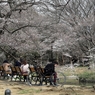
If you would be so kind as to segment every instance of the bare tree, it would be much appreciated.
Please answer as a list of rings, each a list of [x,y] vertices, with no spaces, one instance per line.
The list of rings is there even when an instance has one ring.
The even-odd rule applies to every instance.
[[[49,1],[45,0],[0,0],[0,42],[3,44],[7,44],[13,47],[18,50],[30,50],[34,49],[41,53],[40,51],[44,51],[50,49],[51,47],[51,42],[53,42],[53,46],[55,50],[60,50],[63,52],[68,52],[72,54],[73,55],[75,54],[80,56],[82,54],[80,53],[87,54],[88,50],[94,47],[95,38],[94,35],[95,27],[94,29],[95,11],[95,4],[94,0],[47,0]],[[82,52],[78,52],[78,50],[80,51]],[[74,54],[73,52],[74,50]]]

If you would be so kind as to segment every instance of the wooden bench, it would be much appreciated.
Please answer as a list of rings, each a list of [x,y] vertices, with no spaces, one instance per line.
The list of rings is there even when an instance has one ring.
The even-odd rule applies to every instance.
[[[20,67],[19,66],[15,66],[15,68],[20,80],[20,82],[22,78],[24,82],[29,82],[27,83],[31,84],[31,81],[29,77],[30,73],[26,72],[22,72]],[[26,76],[26,80],[25,81],[24,76]]]
[[[22,72],[20,67],[18,66],[11,66],[11,69],[12,73],[11,76],[12,76],[11,79],[12,82],[12,79],[15,75],[16,76],[15,78],[15,82],[18,78],[19,81],[24,81],[24,77],[23,79],[24,76],[28,77],[30,75],[26,72],[24,73]]]
[[[12,70],[11,78],[11,82],[14,77],[15,76],[16,76],[15,79],[16,82],[17,78],[20,82],[21,80],[21,71],[18,71],[17,67],[18,68],[20,67],[12,66],[11,67],[11,72]]]
[[[32,81],[36,82],[35,83],[36,85],[38,81],[39,82],[41,86],[42,85],[44,81],[46,85],[49,81],[49,84],[52,80],[52,77],[53,75],[48,76],[44,74],[44,68],[43,68],[40,66],[35,66],[33,67],[29,67],[32,75],[32,79],[31,77]]]
[[[34,84],[38,84],[37,83],[39,77],[37,73],[36,72],[35,68],[30,66],[29,68],[30,72],[31,80],[33,84],[34,81]]]
[[[0,66],[0,79],[3,75],[4,69],[3,70],[2,66]]]

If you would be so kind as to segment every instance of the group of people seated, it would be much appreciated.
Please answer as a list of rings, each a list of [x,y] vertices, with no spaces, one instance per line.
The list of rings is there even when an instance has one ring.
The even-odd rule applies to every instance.
[[[45,66],[44,70],[44,74],[47,75],[52,75],[53,73],[54,79],[54,85],[56,85],[56,82],[57,74],[55,70],[55,68],[58,64],[58,62],[56,61],[49,60],[49,63]],[[29,65],[26,60],[20,59],[20,61],[16,60],[15,61],[14,66],[19,66],[21,69],[22,73],[29,73],[30,72],[29,69]],[[11,69],[10,66],[13,66],[13,64],[10,64],[6,59],[3,63],[4,70],[6,71],[10,71],[11,73]],[[24,76],[24,82],[26,80],[26,76]],[[49,84],[52,85],[52,83]]]
[[[8,60],[5,60],[2,65],[4,69],[5,72],[12,72],[10,67],[13,66],[19,66],[21,70],[22,73],[29,73],[29,64],[25,61],[27,60],[24,60],[20,59],[20,61],[16,60],[15,60],[14,64],[8,62]],[[26,76],[24,76],[24,82],[26,80]]]

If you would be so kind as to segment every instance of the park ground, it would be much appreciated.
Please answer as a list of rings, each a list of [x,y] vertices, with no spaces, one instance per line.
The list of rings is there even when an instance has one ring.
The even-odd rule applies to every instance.
[[[83,86],[68,85],[64,85],[63,87],[57,86],[57,87],[42,85],[44,86],[33,86],[35,85],[30,86],[24,83],[16,82],[11,82],[7,80],[0,80],[0,95],[5,95],[5,91],[6,89],[10,89],[11,91],[11,95],[95,95],[95,91],[91,86],[81,87]]]

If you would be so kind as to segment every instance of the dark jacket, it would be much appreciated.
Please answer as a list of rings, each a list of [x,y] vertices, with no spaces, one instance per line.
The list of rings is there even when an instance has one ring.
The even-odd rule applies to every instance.
[[[17,61],[16,61],[14,65],[15,66],[21,66],[21,63]]]
[[[44,69],[44,74],[47,75],[52,75],[55,71],[55,67],[53,63],[50,63],[49,65],[48,63]]]

